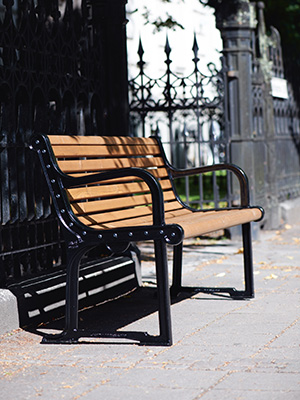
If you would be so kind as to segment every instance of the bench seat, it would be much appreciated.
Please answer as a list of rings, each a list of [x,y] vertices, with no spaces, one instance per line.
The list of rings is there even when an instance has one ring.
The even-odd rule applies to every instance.
[[[261,211],[258,209],[240,209],[224,210],[202,211],[196,211],[197,217],[195,219],[195,212],[183,208],[173,211],[165,211],[165,220],[166,224],[178,224],[183,228],[184,234],[184,238],[190,238],[214,232],[218,230],[226,229],[252,221],[261,219]],[[96,214],[92,216],[78,217],[80,221],[87,225],[96,229],[112,229],[124,227],[150,225],[152,221],[151,207],[146,207],[139,212],[134,212],[132,217],[127,215],[124,219],[123,213],[107,213],[106,217],[108,221],[103,221],[102,215]]]

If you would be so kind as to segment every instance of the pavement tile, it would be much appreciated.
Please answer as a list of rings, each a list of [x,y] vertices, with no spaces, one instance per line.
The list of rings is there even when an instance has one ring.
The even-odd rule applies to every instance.
[[[218,384],[218,389],[222,389],[237,390],[241,389],[245,390],[266,391],[279,392],[283,391],[284,392],[298,392],[300,395],[300,379],[299,374],[290,373],[270,372],[246,372],[234,371]]]
[[[227,389],[223,390],[223,389],[214,388],[214,389],[208,392],[201,396],[202,395],[192,400],[221,400],[219,399],[226,400],[254,400],[252,399],[259,400],[299,400],[299,392],[292,391],[286,392],[288,391],[278,391],[278,392],[263,390],[235,390]]]
[[[129,387],[123,386],[121,390],[117,387],[106,384],[93,388],[95,389],[83,393],[81,398],[84,400],[97,400],[101,399],[110,400],[125,400],[123,399],[150,400],[160,399],[167,400],[193,400],[198,397],[200,391],[193,389],[173,389],[165,388],[157,387],[159,388],[139,387]]]
[[[202,371],[196,370],[180,369],[180,374],[174,374],[174,369],[153,369],[137,368],[128,371],[127,373],[120,376],[115,376],[111,378],[110,385],[122,387],[160,388],[169,388],[170,390],[181,389],[185,389],[206,390],[220,380],[225,374],[223,371]]]
[[[192,369],[214,370],[223,369],[229,362],[236,362],[244,358],[249,357],[254,353],[256,349],[252,347],[246,347],[240,348],[240,346],[233,347],[224,345],[212,345],[207,342],[200,345],[194,345],[196,344],[186,345],[182,344],[177,346],[174,346],[165,353],[155,357],[154,361],[159,364],[163,364],[165,368],[169,368],[172,366],[177,366],[181,368],[186,367]],[[143,363],[139,364],[143,366]]]

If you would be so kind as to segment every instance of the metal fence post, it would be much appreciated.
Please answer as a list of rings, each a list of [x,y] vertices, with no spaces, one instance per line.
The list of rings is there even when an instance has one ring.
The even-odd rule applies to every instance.
[[[228,107],[227,111],[229,123],[228,131],[230,150],[230,162],[238,165],[244,169],[248,176],[251,190],[251,203],[261,203],[261,193],[264,193],[264,163],[265,157],[263,144],[255,140],[255,134],[253,126],[253,108],[252,85],[253,57],[253,41],[256,24],[253,7],[248,0],[237,0],[231,2],[225,1],[219,2],[215,5],[216,23],[217,28],[220,30],[223,42],[223,51],[226,67],[227,65],[227,85]],[[233,184],[233,190],[234,198],[238,188],[234,181]]]
[[[92,18],[95,25],[101,32],[103,57],[101,61],[103,70],[105,77],[103,84],[107,99],[107,104],[103,111],[103,115],[105,122],[105,130],[104,135],[128,135],[128,82],[127,61],[126,38],[126,26],[127,22],[126,18],[125,7],[127,0],[93,0],[93,14]]]
[[[226,64],[228,69],[227,73],[228,85],[228,96],[229,138],[231,146],[231,162],[235,163],[245,168],[250,180],[252,186],[254,171],[254,158],[252,146],[253,129],[252,116],[252,92],[251,88],[252,52],[251,42],[253,27],[250,14],[250,6],[249,1],[241,0],[237,2],[230,2],[231,4],[216,9],[217,27],[221,32],[223,43],[223,51]]]
[[[266,154],[264,158],[265,164],[264,194],[261,195],[259,199],[265,210],[266,214],[264,226],[269,229],[276,229],[280,224],[280,214],[279,197],[277,179],[277,147],[275,129],[274,102],[272,95],[272,89],[271,82],[273,61],[271,63],[269,51],[270,39],[267,35],[264,18],[264,2],[257,2],[257,17],[258,21],[257,32],[258,50],[259,54],[256,55],[256,62],[257,68],[254,73],[253,87],[258,89],[261,93],[257,102],[257,107],[254,111],[254,120],[262,119],[262,123],[255,126],[254,129],[258,137],[263,140]]]

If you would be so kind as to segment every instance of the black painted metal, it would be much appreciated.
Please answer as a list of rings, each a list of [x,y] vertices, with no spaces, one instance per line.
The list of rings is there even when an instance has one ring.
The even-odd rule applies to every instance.
[[[231,287],[190,287],[182,286],[181,278],[182,272],[182,242],[184,235],[182,227],[177,224],[165,224],[163,193],[159,183],[153,175],[146,170],[138,168],[129,168],[117,169],[76,177],[65,174],[58,168],[48,137],[41,135],[32,137],[32,148],[37,152],[46,180],[56,213],[58,217],[67,248],[66,314],[64,331],[58,335],[44,336],[44,343],[70,343],[77,342],[80,337],[94,336],[101,337],[106,334],[78,330],[78,305],[79,265],[82,257],[89,250],[100,244],[104,245],[112,251],[123,252],[129,247],[130,243],[148,240],[154,240],[158,299],[159,324],[160,334],[156,336],[144,335],[140,332],[136,338],[143,344],[151,344],[172,345],[172,337],[170,307],[170,293],[168,279],[168,264],[166,248],[167,244],[174,246],[173,274],[172,295],[176,295],[182,291],[220,294],[227,293],[234,299],[252,298],[254,296],[253,269],[250,222],[242,225],[244,252],[244,268],[245,290],[237,290]],[[65,189],[101,182],[126,176],[141,178],[148,186],[151,193],[153,224],[110,229],[95,229],[80,222],[73,213]],[[238,177],[240,189],[240,208],[251,208],[249,201],[249,190],[247,177],[241,169],[234,165],[225,164],[206,166],[185,170],[174,168],[166,159],[161,142],[157,139],[173,188],[173,178],[226,169]],[[124,336],[124,333],[115,332],[110,334],[111,337],[135,337],[130,334]],[[262,219],[264,213],[262,209]],[[176,199],[181,202],[180,198]]]
[[[74,9],[72,0],[61,2],[57,0],[25,0],[19,1],[3,0],[0,9],[0,170],[1,177],[0,208],[0,286],[60,267],[65,263],[64,245],[56,218],[52,212],[50,200],[38,161],[35,156],[28,148],[29,139],[33,133],[95,135],[112,135],[126,134],[128,128],[127,115],[127,86],[125,18],[125,0],[82,0],[80,9]]]
[[[129,247],[130,243],[145,240],[154,240],[159,307],[159,318],[160,336],[145,335],[141,340],[144,345],[152,343],[164,345],[172,345],[169,286],[168,279],[168,268],[166,248],[166,244],[177,245],[183,240],[183,229],[178,225],[166,225],[164,219],[164,203],[163,194],[159,184],[152,174],[145,170],[136,168],[127,168],[98,173],[75,178],[61,172],[56,163],[48,138],[41,135],[32,138],[32,146],[38,154],[57,216],[58,216],[67,248],[66,268],[67,272],[66,293],[66,306],[65,329],[61,334],[47,336],[43,339],[45,343],[70,343],[77,342],[79,337],[93,336],[102,337],[102,333],[94,333],[78,330],[78,305],[79,265],[84,254],[91,249],[101,244],[105,245],[108,249],[123,253]],[[127,228],[122,228],[100,231],[84,225],[73,214],[66,194],[65,189],[79,185],[109,180],[126,176],[135,176],[144,180],[151,190],[153,215],[153,225],[145,226],[131,226]],[[111,337],[124,337],[123,333],[111,333]]]
[[[66,272],[64,267],[39,276],[8,285],[8,289],[16,296],[18,305],[20,327],[35,327],[61,317],[65,315],[66,283]],[[133,260],[130,253],[117,257],[100,257],[96,263],[94,258],[80,266],[79,295],[79,308],[82,309],[102,303],[119,295],[133,291],[139,284],[137,281],[137,260]]]
[[[266,227],[276,228],[282,223],[279,211],[279,204],[284,201],[300,197],[300,118],[299,87],[297,81],[298,71],[294,63],[288,64],[288,59],[284,59],[280,38],[280,34],[275,28],[271,27],[271,34],[267,35],[264,19],[264,4],[260,1],[257,5],[257,14],[258,24],[254,34],[257,41],[253,40],[253,54],[255,55],[253,69],[253,87],[252,96],[254,105],[253,110],[253,118],[254,124],[253,139],[256,143],[256,159],[254,171],[257,182],[255,188],[256,200],[266,208]],[[272,81],[275,77],[281,79],[281,83],[287,85],[287,98],[272,92]]]
[[[243,254],[245,287],[244,290],[238,290],[233,287],[202,287],[184,286],[182,283],[182,243],[174,246],[173,257],[173,279],[171,289],[172,296],[176,296],[181,292],[186,292],[195,293],[200,292],[224,296],[224,293],[229,294],[231,298],[238,300],[248,299],[253,298],[255,294],[254,289],[253,267],[252,244],[251,225],[248,223],[242,225]]]
[[[178,168],[187,168],[205,164],[213,164],[221,162],[228,162],[230,157],[229,151],[230,139],[228,135],[228,122],[226,100],[226,80],[224,80],[226,68],[224,64],[222,70],[218,71],[213,63],[209,63],[207,73],[201,72],[199,68],[198,44],[195,36],[192,50],[194,55],[193,60],[194,69],[188,76],[182,77],[175,73],[172,68],[171,47],[167,38],[165,46],[166,57],[165,61],[166,67],[165,72],[160,78],[153,78],[147,75],[143,57],[144,52],[141,40],[139,44],[138,53],[139,59],[137,63],[139,71],[137,76],[129,81],[129,100],[131,133],[136,136],[144,136],[156,135],[161,139],[170,162]],[[226,197],[221,198],[219,188],[215,174],[213,174],[213,192],[211,198],[204,198],[203,178],[199,175],[197,185],[199,187],[198,200],[191,200],[190,193],[192,182],[185,178],[185,191],[187,203],[201,208],[206,204],[213,203],[215,207],[219,207],[220,202],[227,202],[228,206],[232,204],[231,186],[229,177],[225,177],[227,189]]]
[[[172,295],[174,296],[182,291],[191,292],[199,292],[219,294],[228,293],[232,298],[237,299],[254,298],[254,292],[253,265],[251,225],[250,222],[242,225],[243,254],[244,268],[245,290],[237,290],[231,287],[222,287],[218,288],[212,287],[188,287],[182,285],[182,243],[174,246],[173,257],[173,280],[171,288]],[[194,168],[186,170],[180,170],[173,167],[169,164],[167,159],[165,157],[165,162],[173,179],[180,176],[189,176],[210,171],[214,171],[214,172],[225,169],[228,171],[228,177],[232,179],[231,172],[236,176],[239,185],[239,199],[240,207],[250,207],[250,198],[249,185],[247,176],[243,170],[237,166],[232,164],[219,164]],[[260,206],[262,213],[261,221],[263,219],[264,211]]]

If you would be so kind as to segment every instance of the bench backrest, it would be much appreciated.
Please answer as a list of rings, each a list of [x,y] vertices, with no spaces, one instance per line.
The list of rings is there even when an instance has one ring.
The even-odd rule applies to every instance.
[[[170,206],[178,203],[175,198],[160,145],[155,138],[105,137],[94,136],[90,137],[80,136],[48,136],[59,167],[64,173],[76,176],[129,167],[137,167],[146,169],[158,179],[163,190],[165,202]],[[117,180],[106,181],[105,183],[89,185],[68,189],[68,195],[73,211],[83,223],[91,226],[96,225],[105,227],[111,221],[126,219],[151,214],[151,197],[148,186],[137,178],[125,177]]]

